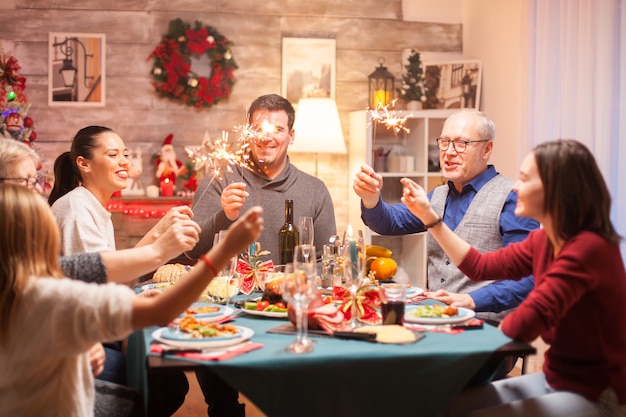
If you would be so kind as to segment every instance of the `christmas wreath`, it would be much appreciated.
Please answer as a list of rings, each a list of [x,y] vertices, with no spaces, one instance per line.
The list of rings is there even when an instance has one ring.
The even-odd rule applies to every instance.
[[[234,83],[234,70],[238,68],[230,49],[232,43],[211,26],[205,26],[200,22],[196,21],[194,27],[180,19],[176,19],[169,22],[169,31],[150,55],[148,59],[154,58],[153,67],[151,71],[154,87],[159,95],[198,108],[208,108],[229,97]],[[191,57],[200,57],[205,54],[211,61],[211,74],[209,78],[201,76],[192,70]]]

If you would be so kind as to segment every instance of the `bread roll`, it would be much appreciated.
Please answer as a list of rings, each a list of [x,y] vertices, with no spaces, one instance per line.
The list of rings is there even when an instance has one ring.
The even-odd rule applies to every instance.
[[[154,274],[152,280],[155,283],[160,283],[164,282],[173,283],[177,282],[179,278],[188,272],[187,266],[177,263],[175,264],[167,264],[160,267],[157,270]]]

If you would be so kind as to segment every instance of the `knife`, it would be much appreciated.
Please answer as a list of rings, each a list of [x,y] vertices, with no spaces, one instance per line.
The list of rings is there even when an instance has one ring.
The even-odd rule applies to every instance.
[[[363,340],[372,342],[376,342],[376,333],[366,333],[342,331],[335,331],[333,334],[334,337],[342,339]]]

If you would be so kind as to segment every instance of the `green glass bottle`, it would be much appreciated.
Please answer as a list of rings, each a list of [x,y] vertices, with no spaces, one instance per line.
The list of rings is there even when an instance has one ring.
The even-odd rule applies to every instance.
[[[297,228],[293,222],[293,200],[285,200],[285,223],[281,228],[279,232],[279,261],[282,266],[293,261],[294,249],[299,240],[299,233]]]

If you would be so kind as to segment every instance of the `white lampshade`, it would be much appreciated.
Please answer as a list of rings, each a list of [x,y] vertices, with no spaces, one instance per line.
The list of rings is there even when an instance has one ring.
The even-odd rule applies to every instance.
[[[303,98],[298,103],[295,119],[294,128],[295,134],[294,143],[289,146],[289,153],[323,153],[346,154],[347,152],[337,107],[334,99],[328,98]]]

